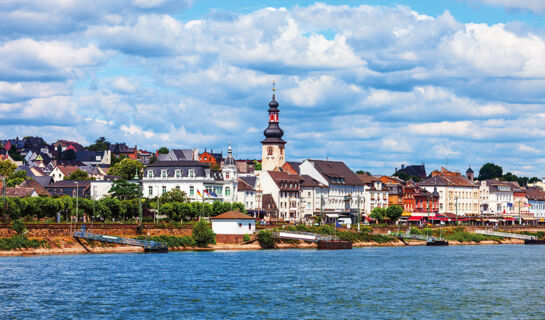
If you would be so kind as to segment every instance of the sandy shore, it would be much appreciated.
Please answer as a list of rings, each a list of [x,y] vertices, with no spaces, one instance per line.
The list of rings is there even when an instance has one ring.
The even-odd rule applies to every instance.
[[[81,243],[70,237],[49,237],[44,239],[49,243],[50,248],[25,249],[21,249],[6,251],[0,251],[0,256],[48,255],[53,254],[75,254],[98,253],[116,253],[143,252],[143,248],[131,246],[126,246],[96,243],[89,243],[81,240]],[[245,244],[229,244],[221,243],[204,248],[183,247],[171,248],[170,251],[199,251],[222,250],[257,250],[262,249],[257,242]],[[426,244],[424,241],[413,240],[405,242],[399,241],[383,243],[369,242],[364,242],[354,243],[352,247],[383,247],[406,246],[421,246]],[[478,242],[467,242],[449,241],[449,245],[487,245],[510,244],[524,244],[524,240],[512,239],[507,239],[500,241],[494,241],[490,240]],[[316,243],[301,242],[299,243],[278,243],[277,249],[312,249],[317,247]]]

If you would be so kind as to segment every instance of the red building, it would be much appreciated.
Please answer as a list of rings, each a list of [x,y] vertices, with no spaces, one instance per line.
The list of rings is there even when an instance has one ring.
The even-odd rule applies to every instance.
[[[222,154],[220,153],[213,153],[213,149],[209,152],[206,151],[206,148],[203,153],[199,154],[199,162],[203,163],[207,163],[214,167],[219,167],[221,163],[222,159]]]

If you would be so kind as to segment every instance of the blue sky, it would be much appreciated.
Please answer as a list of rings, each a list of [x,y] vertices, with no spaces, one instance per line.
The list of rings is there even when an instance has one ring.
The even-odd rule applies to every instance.
[[[230,140],[237,158],[258,158],[266,121],[272,81],[276,81],[281,125],[285,132],[288,159],[327,158],[346,161],[352,169],[365,169],[377,174],[391,174],[399,165],[425,162],[430,171],[448,163],[449,169],[465,171],[468,165],[477,168],[490,160],[517,174],[545,176],[545,90],[545,4],[542,0],[346,1],[175,1],[171,0],[23,1],[7,0],[0,5],[0,137],[39,135],[51,142],[61,138],[90,143],[99,136],[154,151],[159,146],[225,150]]]

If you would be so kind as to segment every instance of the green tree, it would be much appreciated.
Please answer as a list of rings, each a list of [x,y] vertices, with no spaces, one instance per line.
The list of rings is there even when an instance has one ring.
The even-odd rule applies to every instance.
[[[372,174],[368,171],[361,170],[357,170],[356,173],[359,174],[363,174],[370,175]]]
[[[113,175],[121,176],[124,180],[132,180],[137,172],[140,178],[142,175],[143,165],[138,160],[128,159],[128,158],[122,160],[118,163],[109,169],[108,174]]]
[[[104,151],[109,149],[110,143],[105,137],[98,137],[100,138],[96,139],[94,144],[88,146],[87,149],[87,150],[92,151]]]
[[[254,160],[253,162],[254,166],[254,170],[258,171],[262,170],[262,163],[257,161],[258,160]]]
[[[128,158],[128,156],[124,155],[117,156],[112,154],[111,157],[111,161],[110,165],[113,166],[118,163],[122,160]]]
[[[271,231],[267,230],[261,230],[258,234],[258,241],[260,245],[263,249],[270,249],[275,248],[276,244],[276,240],[273,235]]]
[[[200,220],[194,225],[193,229],[192,236],[196,243],[200,247],[205,247],[209,244],[216,244],[215,238],[215,234],[212,230],[208,222],[204,221],[205,220]]]
[[[483,181],[481,180],[493,179],[501,177],[503,175],[503,171],[502,167],[492,163],[486,163],[480,168],[479,173],[478,180]]]
[[[175,188],[171,190],[167,192],[166,192],[160,196],[160,203],[180,202],[179,203],[189,202],[189,198],[185,192],[180,190],[180,189]]]
[[[8,176],[12,175],[17,168],[17,167],[15,164],[8,160],[2,160],[4,161],[0,161],[0,175],[7,178]]]
[[[120,200],[135,199],[139,197],[139,185],[135,183],[131,183],[124,179],[118,179],[113,181],[112,186],[109,191],[112,198],[115,198]]]
[[[67,161],[73,161],[77,159],[76,154],[74,150],[72,149],[67,149],[69,150],[65,150],[62,154],[61,159]]]
[[[407,181],[411,180],[415,182],[418,182],[422,180],[420,177],[409,175],[406,173],[402,171],[398,171],[392,175],[395,176],[405,181]]]
[[[383,222],[385,217],[386,217],[385,211],[386,211],[385,209],[378,207],[377,207],[373,209],[369,216],[371,218],[375,220],[380,223],[381,222]]]
[[[169,153],[169,149],[165,147],[160,147],[158,151],[159,154],[167,154]]]
[[[385,216],[390,219],[390,220],[392,223],[398,220],[401,216],[403,212],[403,211],[402,207],[395,205],[391,205],[393,206],[389,206],[385,211]]]
[[[15,145],[11,145],[11,147],[9,151],[8,150],[8,155],[15,161],[23,161],[24,159],[17,151],[17,149]]]
[[[94,180],[94,178],[90,177],[89,177],[88,173],[80,169],[77,169],[77,170],[71,173],[68,177],[64,177],[64,180]]]
[[[28,180],[28,178],[26,174],[26,172],[21,170],[22,171],[17,171],[13,173],[7,177],[6,182],[7,187],[14,187],[22,183],[26,180]]]
[[[541,180],[542,179],[540,179],[537,177],[533,177],[529,179],[529,183],[535,183]]]

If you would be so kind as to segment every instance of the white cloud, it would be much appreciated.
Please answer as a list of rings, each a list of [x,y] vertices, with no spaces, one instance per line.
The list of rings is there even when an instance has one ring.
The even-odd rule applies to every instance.
[[[125,77],[119,77],[114,81],[112,82],[111,87],[116,91],[122,93],[133,93],[136,91],[136,87],[134,83],[130,80]]]
[[[501,6],[505,7],[509,9],[519,9],[528,10],[532,11],[536,13],[545,13],[545,2],[541,0],[483,0],[469,0],[474,1],[480,2],[484,4]]]

